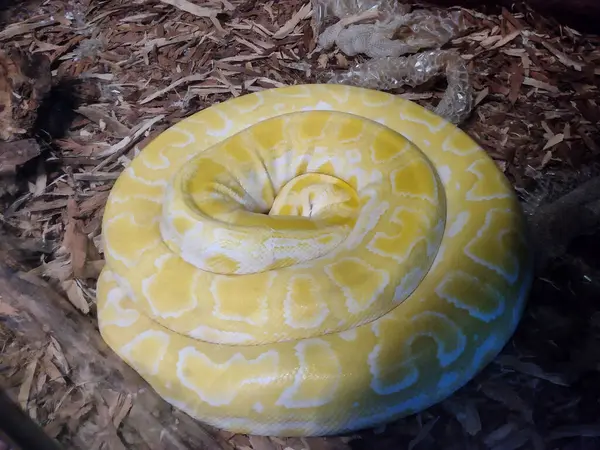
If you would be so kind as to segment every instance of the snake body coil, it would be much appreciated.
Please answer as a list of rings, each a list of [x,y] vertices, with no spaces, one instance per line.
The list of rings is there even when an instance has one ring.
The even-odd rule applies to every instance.
[[[531,253],[526,238],[524,218],[512,188],[490,158],[464,132],[416,104],[382,92],[341,85],[303,85],[256,92],[205,109],[165,131],[147,146],[121,175],[110,194],[103,222],[103,242],[107,264],[98,282],[98,311],[101,334],[112,349],[138,372],[167,401],[204,422],[237,432],[285,436],[334,434],[369,427],[420,411],[442,400],[463,385],[496,356],[513,333],[522,314],[532,277]]]

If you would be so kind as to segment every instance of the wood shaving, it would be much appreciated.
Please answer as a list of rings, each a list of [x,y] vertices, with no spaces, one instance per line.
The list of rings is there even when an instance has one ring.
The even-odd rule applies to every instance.
[[[273,39],[282,39],[290,35],[301,21],[309,17],[312,12],[311,3],[306,3],[303,7],[298,10],[278,31],[273,34]]]
[[[213,8],[209,8],[196,5],[188,0],[160,0],[161,2],[175,7],[181,10],[191,14],[198,17],[205,17],[210,18],[214,17],[222,11]]]
[[[138,104],[145,104],[155,99],[160,97],[171,90],[181,85],[196,82],[205,80],[210,74],[210,72],[206,72],[208,73],[191,75],[179,79],[165,88],[160,90],[155,93],[148,96],[140,100]]]

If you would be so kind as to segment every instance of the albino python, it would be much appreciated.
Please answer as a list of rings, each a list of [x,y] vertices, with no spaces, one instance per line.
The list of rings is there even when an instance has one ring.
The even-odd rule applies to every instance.
[[[103,339],[167,401],[199,420],[230,431],[262,435],[301,436],[336,434],[375,426],[422,410],[446,398],[492,360],[511,337],[522,314],[532,279],[532,258],[522,211],[510,184],[483,150],[461,130],[416,104],[387,93],[349,86],[324,84],[284,87],[241,96],[200,111],[159,135],[126,168],[111,191],[103,220],[103,241],[106,263],[97,287],[99,324]]]

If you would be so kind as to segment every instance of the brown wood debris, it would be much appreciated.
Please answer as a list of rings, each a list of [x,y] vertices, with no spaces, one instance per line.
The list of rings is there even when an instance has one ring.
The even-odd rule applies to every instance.
[[[566,229],[562,220],[552,224],[554,236],[544,238],[556,247],[537,280],[522,324],[507,348],[483,373],[441,405],[376,430],[325,439],[285,439],[238,435],[204,428],[167,406],[102,344],[95,328],[95,281],[102,267],[101,219],[108,192],[121,172],[150,140],[178,121],[214,103],[267,88],[319,81],[327,70],[343,70],[363,57],[347,58],[337,50],[316,54],[309,0],[229,0],[69,1],[49,0],[35,6],[21,1],[0,33],[0,43],[16,48],[26,64],[19,64],[6,49],[0,58],[0,104],[0,138],[20,141],[0,149],[0,171],[10,171],[11,189],[0,189],[0,264],[0,382],[46,432],[72,448],[297,450],[388,449],[440,450],[565,449],[600,448],[600,390],[597,383],[600,367],[600,314],[596,308],[600,292],[600,237],[590,216]],[[449,43],[470,65],[477,107],[461,127],[479,142],[512,182],[532,219],[553,213],[554,201],[600,173],[600,38],[551,21],[518,2],[490,12],[464,9],[471,28]],[[49,70],[56,81],[75,80],[86,105],[77,105],[68,133],[43,151],[22,138],[30,132],[41,96],[49,90]],[[438,103],[445,86],[430,84],[397,93],[422,105]],[[572,199],[569,217],[598,206],[586,195]],[[58,101],[50,112],[56,120],[69,114]],[[593,233],[593,238],[579,237],[582,231]],[[38,73],[29,72],[32,62]]]
[[[0,139],[6,141],[17,140],[27,136],[30,132],[37,117],[38,108],[45,95],[49,92],[52,82],[49,59],[45,55],[38,53],[34,54],[7,46],[0,50]]]
[[[41,151],[38,143],[33,139],[21,139],[23,140],[8,142],[0,142],[0,176],[8,174],[12,174],[17,171],[17,167],[22,165],[40,155]]]

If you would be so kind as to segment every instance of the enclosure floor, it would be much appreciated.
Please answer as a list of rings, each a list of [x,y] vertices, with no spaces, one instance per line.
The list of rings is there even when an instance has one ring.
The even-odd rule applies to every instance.
[[[254,89],[318,81],[321,71],[345,68],[359,58],[347,58],[337,51],[311,54],[315,44],[309,20],[303,20],[281,40],[272,36],[306,4],[305,0],[195,2],[226,9],[214,21],[189,14],[158,0],[142,2],[115,0],[97,2],[48,0],[17,3],[0,14],[0,42],[49,55],[58,85],[49,103],[41,108],[36,130],[38,141],[44,143],[42,156],[21,167],[18,176],[0,176],[1,260],[15,269],[28,270],[27,279],[48,284],[73,304],[71,316],[95,324],[94,288],[103,260],[99,245],[100,220],[109,190],[123,168],[146,143],[178,120],[210,105]],[[381,429],[326,439],[284,439],[237,435],[210,429],[210,445],[222,449],[284,450],[401,449],[430,450],[600,449],[600,313],[596,304],[600,294],[600,234],[579,238],[562,258],[552,262],[536,281],[523,321],[502,354],[479,376],[444,403]],[[449,44],[469,61],[477,100],[473,115],[461,126],[489,152],[520,194],[529,215],[600,172],[600,94],[600,37],[584,35],[545,19],[520,4],[511,11],[465,11],[473,27]],[[98,361],[72,360],[69,347],[49,338],[39,339],[17,333],[12,326],[15,313],[0,300],[0,383],[45,430],[69,449],[139,449],[182,448],[146,441],[132,414],[136,407],[135,392],[99,392]],[[423,105],[440,101],[444,82],[402,90],[398,93]],[[192,424],[187,423],[167,430],[177,438]]]

